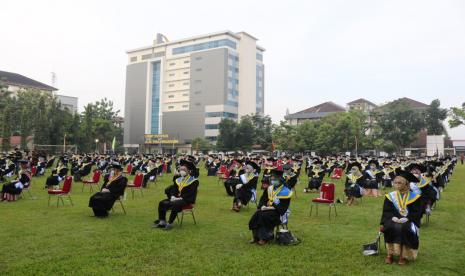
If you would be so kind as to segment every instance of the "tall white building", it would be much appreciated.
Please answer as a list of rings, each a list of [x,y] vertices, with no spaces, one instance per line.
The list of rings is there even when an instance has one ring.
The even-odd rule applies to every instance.
[[[246,32],[234,33],[230,31],[224,31],[178,40],[170,41],[159,33],[151,46],[144,47],[127,51],[128,61],[126,76],[126,85],[124,142],[126,146],[143,145],[145,134],[163,134],[178,140],[182,143],[188,143],[196,137],[204,137],[214,142],[218,135],[218,125],[222,118],[239,119],[245,115],[264,112],[264,79],[263,48],[257,45],[257,39]]]

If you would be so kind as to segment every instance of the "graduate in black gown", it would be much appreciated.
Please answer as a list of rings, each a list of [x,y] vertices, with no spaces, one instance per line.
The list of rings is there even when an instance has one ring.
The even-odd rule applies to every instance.
[[[108,217],[108,211],[112,208],[114,203],[120,196],[124,195],[124,192],[127,185],[128,179],[121,174],[123,169],[120,164],[115,162],[116,163],[112,163],[111,168],[112,173],[108,176],[104,176],[104,182],[101,188],[101,191],[96,193],[91,197],[89,201],[89,205],[93,210],[95,216],[101,218]]]
[[[321,160],[317,160],[313,162],[312,166],[308,171],[309,182],[308,183],[308,187],[304,189],[304,193],[306,193],[310,192],[314,190],[318,191],[322,183],[323,179],[325,175],[325,168],[323,167],[323,163]]]
[[[419,181],[414,175],[406,171],[398,171],[398,174],[394,180],[394,185],[395,191],[387,194],[384,203],[380,225],[380,229],[384,234],[387,250],[387,255],[384,261],[388,264],[393,263],[393,256],[399,256],[398,265],[405,265],[407,260],[415,260],[417,256],[419,244],[419,230],[422,214],[422,203],[420,199],[420,195],[410,190],[410,183]]]
[[[363,185],[365,184],[365,177],[362,171],[362,165],[358,162],[353,162],[348,165],[348,170],[349,174],[347,174],[344,191],[347,197],[347,205],[352,205],[356,200],[356,198],[361,198],[364,193]]]
[[[15,201],[22,192],[23,188],[27,188],[30,184],[32,176],[28,168],[28,160],[20,160],[18,161],[20,168],[18,175],[18,179],[13,180],[9,183],[3,185],[0,195],[1,201]]]
[[[295,186],[297,184],[299,175],[295,173],[294,167],[289,164],[283,166],[283,176],[285,180],[285,183],[284,183],[288,188],[292,190]]]
[[[246,164],[245,173],[241,175],[239,179],[240,183],[236,185],[235,194],[234,196],[232,210],[238,212],[239,212],[243,205],[247,205],[252,198],[252,196],[256,196],[256,191],[258,180],[258,174],[256,173],[260,168],[255,162],[249,161]]]
[[[276,169],[271,172],[270,185],[263,193],[261,197],[256,211],[249,221],[249,228],[252,232],[253,238],[251,243],[258,243],[259,245],[263,245],[274,238],[273,229],[277,226],[281,224],[281,217],[285,215],[289,209],[292,192],[289,188],[284,185],[285,181],[283,177],[283,172]]]
[[[174,222],[179,212],[181,212],[184,207],[195,204],[199,183],[198,178],[197,169],[193,162],[185,160],[180,161],[179,171],[180,177],[177,178],[172,185],[165,189],[165,193],[167,198],[159,202],[158,209],[158,218],[154,223],[153,228],[160,228],[164,230],[171,230]],[[166,214],[169,209],[171,212],[168,221],[166,219]]]
[[[227,196],[234,196],[235,192],[236,185],[240,183],[240,175],[244,173],[242,166],[240,163],[235,161],[231,166],[229,173],[228,179],[224,182],[224,186],[227,194],[229,195]]]

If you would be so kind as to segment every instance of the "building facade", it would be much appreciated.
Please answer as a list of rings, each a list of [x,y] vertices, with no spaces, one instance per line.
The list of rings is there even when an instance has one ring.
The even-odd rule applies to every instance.
[[[263,48],[257,45],[257,39],[244,32],[236,33],[225,31],[174,41],[169,41],[159,33],[152,46],[127,51],[128,63],[126,71],[124,144],[127,148],[145,144],[144,135],[166,135],[182,144],[187,143],[197,137],[203,137],[215,142],[218,135],[218,125],[223,118],[238,119],[245,115],[264,112],[264,79]]]
[[[74,114],[78,112],[78,98],[76,97],[61,95],[57,95],[57,98],[60,103],[61,103],[61,107],[65,110],[65,108],[69,110],[70,112]]]

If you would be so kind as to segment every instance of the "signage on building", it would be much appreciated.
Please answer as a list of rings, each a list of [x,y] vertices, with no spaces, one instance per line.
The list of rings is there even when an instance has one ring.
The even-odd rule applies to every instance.
[[[178,144],[179,142],[178,140],[172,139],[169,138],[169,135],[165,134],[145,134],[144,137],[145,144]]]

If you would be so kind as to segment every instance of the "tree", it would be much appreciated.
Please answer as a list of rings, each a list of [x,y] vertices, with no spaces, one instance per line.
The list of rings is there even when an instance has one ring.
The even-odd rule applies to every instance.
[[[250,120],[253,126],[253,145],[259,145],[262,149],[266,150],[270,150],[272,146],[272,120],[268,115],[264,116],[260,114],[250,115],[244,116],[240,119],[243,120],[246,118]]]
[[[244,116],[243,118],[242,116],[240,123],[237,125],[235,137],[236,143],[236,147],[244,152],[249,151],[251,150],[252,146],[254,143],[254,135],[255,131],[254,126],[250,117],[246,116]]]
[[[206,153],[212,149],[212,145],[211,144],[207,139],[199,137],[192,139],[192,149],[196,151],[199,151],[203,153]]]
[[[447,117],[448,113],[447,109],[440,108],[440,102],[438,99],[434,99],[429,106],[425,111],[425,126],[427,130],[429,135],[439,135],[446,134],[446,130],[443,124],[443,122]]]
[[[420,112],[411,109],[403,102],[393,102],[389,105],[389,109],[380,110],[376,115],[377,119],[377,124],[375,128],[375,136],[386,141],[390,141],[396,147],[396,151],[399,152],[405,147],[409,145],[416,138],[416,134],[424,127],[424,121]]]
[[[272,130],[272,135],[273,143],[275,147],[275,150],[296,151],[297,145],[297,126],[290,126],[286,121],[281,121],[279,125],[273,125]]]
[[[452,129],[461,125],[465,125],[465,102],[464,102],[461,107],[452,107],[449,114],[451,118],[449,121],[449,125]]]
[[[217,140],[217,149],[223,151],[232,151],[237,149],[236,136],[236,132],[237,124],[234,120],[226,118],[227,119],[222,119],[220,123],[219,124],[219,134]]]

